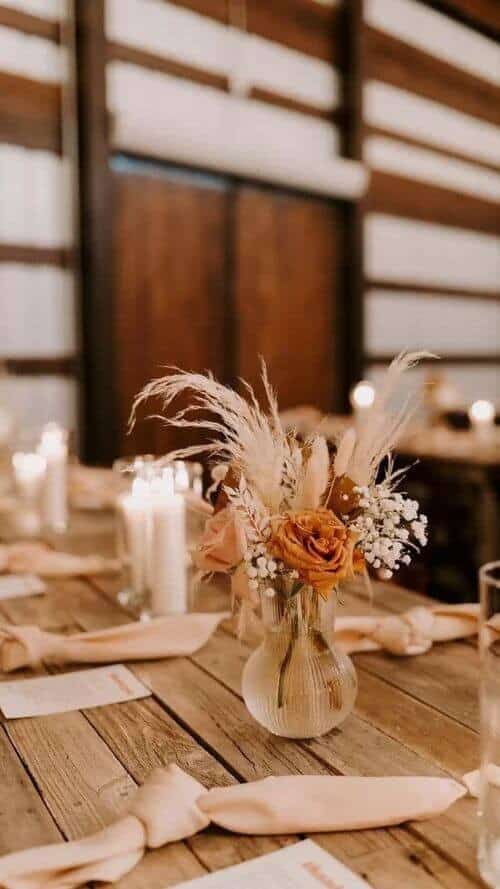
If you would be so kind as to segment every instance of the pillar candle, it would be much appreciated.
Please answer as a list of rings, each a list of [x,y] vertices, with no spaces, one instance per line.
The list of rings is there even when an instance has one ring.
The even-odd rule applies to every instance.
[[[15,485],[18,495],[23,499],[33,502],[38,500],[42,487],[46,470],[46,461],[44,457],[37,453],[27,453],[19,452],[12,455],[12,463]]]
[[[137,477],[133,482],[131,492],[122,496],[119,500],[119,506],[122,512],[126,552],[125,557],[129,570],[130,584],[135,594],[141,595],[146,592],[148,585],[148,563],[150,547],[151,521],[151,496],[149,483]]]
[[[46,468],[41,497],[41,506],[42,522],[46,528],[59,532],[65,531],[67,525],[68,517],[67,494],[67,465],[68,459],[67,436],[66,431],[55,423],[49,423],[43,430],[41,439],[38,449],[38,454],[44,458],[46,463]]]
[[[173,470],[169,467],[164,470],[152,496],[151,582],[151,602],[153,615],[162,615],[187,611],[187,573],[186,520],[185,501],[183,495],[175,492]]]

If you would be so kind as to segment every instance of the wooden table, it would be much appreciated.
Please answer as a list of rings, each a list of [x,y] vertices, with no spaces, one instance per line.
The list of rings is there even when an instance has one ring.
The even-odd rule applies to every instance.
[[[254,722],[241,700],[240,675],[248,651],[225,625],[194,657],[135,664],[131,668],[152,691],[151,698],[79,712],[3,722],[0,726],[0,854],[43,843],[83,837],[111,822],[154,767],[174,761],[208,787],[282,774],[421,775],[460,775],[478,766],[477,703],[478,656],[474,643],[442,643],[421,657],[395,658],[377,652],[355,657],[360,687],[355,713],[340,728],[325,737],[300,743],[271,736]],[[467,889],[481,884],[476,867],[476,802],[465,797],[439,818],[395,828],[313,836],[316,841],[379,889]],[[162,889],[296,842],[297,837],[239,837],[211,827],[195,837],[146,854],[139,866],[117,884],[122,889]],[[131,618],[115,603],[116,581],[79,579],[53,582],[46,596],[0,602],[0,617],[15,624],[28,623],[64,633],[101,628],[126,622]],[[110,528],[104,519],[77,520],[64,546],[74,552],[110,552]],[[397,612],[427,600],[398,587],[378,585],[375,608],[381,612]],[[344,595],[344,613],[366,613],[370,608],[361,589],[354,587]],[[218,590],[205,594],[204,609],[227,607],[227,597]],[[17,678],[34,675],[26,669]]]

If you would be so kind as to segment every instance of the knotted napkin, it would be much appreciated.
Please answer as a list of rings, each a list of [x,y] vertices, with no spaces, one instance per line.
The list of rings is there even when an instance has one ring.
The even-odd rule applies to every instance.
[[[355,830],[395,825],[410,820],[423,820],[440,814],[468,791],[453,779],[430,777],[390,777],[296,776],[270,777],[246,784],[228,786],[207,790],[193,778],[173,764],[166,769],[156,769],[134,797],[126,815],[109,827],[83,840],[39,847],[5,856],[0,859],[0,888],[10,889],[71,889],[92,880],[117,881],[140,861],[147,848],[155,848],[192,836],[212,823],[240,834],[288,834]]]
[[[106,558],[98,555],[80,556],[53,550],[47,545],[41,542],[17,542],[0,545],[0,573],[22,574],[27,573],[56,578],[61,577],[82,576],[116,572],[120,570],[120,564],[118,560]]]
[[[396,655],[416,655],[424,653],[432,647],[433,643],[466,638],[477,634],[479,629],[479,604],[467,603],[466,604],[438,605],[431,607],[416,607],[399,615],[380,616],[338,617],[335,624],[335,640],[346,653],[365,652],[374,651],[382,649]]]
[[[67,636],[43,631],[35,626],[0,625],[0,667],[3,672],[8,672],[27,666],[35,666],[41,662],[62,664],[71,662],[86,663],[111,663],[135,660],[147,660],[192,654],[204,645],[212,633],[223,619],[229,616],[229,612],[177,614],[153,619],[147,622],[136,622],[106,629]]]

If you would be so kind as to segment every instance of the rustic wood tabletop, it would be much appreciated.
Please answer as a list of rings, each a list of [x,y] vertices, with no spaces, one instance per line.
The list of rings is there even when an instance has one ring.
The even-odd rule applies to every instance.
[[[415,775],[450,775],[457,777],[478,766],[478,656],[474,641],[440,644],[420,657],[396,658],[379,652],[355,656],[360,688],[355,710],[342,727],[322,738],[299,742],[273,737],[253,721],[241,699],[240,678],[248,649],[226,625],[193,657],[131,664],[134,673],[152,690],[151,698],[82,711],[31,719],[4,720],[0,727],[0,854],[54,841],[82,837],[113,821],[131,794],[155,766],[175,762],[208,787],[283,774]],[[367,879],[375,889],[462,889],[482,885],[476,866],[476,801],[464,797],[442,817],[388,829],[316,835],[312,839]],[[210,828],[195,837],[146,854],[140,864],[116,885],[121,889],[162,889],[296,842],[297,837],[246,837]],[[0,620],[67,633],[127,623],[131,617],[116,603],[118,581],[99,578],[52,581],[46,596],[1,601]],[[112,546],[111,518],[78,514],[60,547],[75,552],[108,554]],[[431,601],[399,587],[377,584],[373,609],[380,613],[397,612]],[[343,597],[342,609],[345,614],[369,613],[371,607],[362,589],[353,586]],[[216,588],[199,592],[199,610],[227,608],[227,594]],[[16,674],[19,679],[34,675],[27,669]]]

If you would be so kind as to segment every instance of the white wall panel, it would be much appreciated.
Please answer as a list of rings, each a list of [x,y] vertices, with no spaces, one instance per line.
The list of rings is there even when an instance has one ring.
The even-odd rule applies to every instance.
[[[75,333],[76,324],[73,274],[54,267],[0,263],[0,356],[17,357],[49,357],[74,354],[76,350]]]
[[[365,221],[365,275],[371,279],[384,279],[399,282],[411,282],[462,289],[482,289],[496,293],[500,279],[500,239],[480,233],[381,214],[369,214]]]
[[[379,127],[422,140],[438,147],[452,149],[469,156],[473,160],[483,160],[500,166],[500,128],[481,120],[446,107],[431,100],[422,98],[404,90],[376,81],[369,81],[364,88],[364,114],[366,122],[373,126]]]
[[[69,429],[77,429],[77,382],[69,377],[48,376],[9,376],[6,381],[2,383],[2,395],[13,414],[19,427],[26,430],[54,421],[61,423]]]
[[[58,83],[65,79],[67,59],[65,48],[59,46],[50,40],[26,34],[15,29],[0,26],[0,70],[35,80]]]
[[[452,354],[494,354],[500,351],[500,303],[486,300],[449,297],[429,296],[400,292],[369,291],[365,300],[365,349],[371,355],[385,355],[399,352],[402,348],[415,349],[425,349],[435,353]]]
[[[371,168],[400,175],[492,201],[500,201],[500,175],[477,166],[444,156],[436,152],[420,149],[392,139],[380,137],[369,137],[364,144],[364,160]]]
[[[51,247],[67,246],[72,242],[71,223],[70,169],[69,162],[50,152],[32,150],[13,145],[0,144],[0,181],[2,190],[0,204],[0,242],[16,244]]]
[[[500,47],[493,41],[477,33],[472,29],[460,24],[414,0],[365,0],[365,20],[374,27],[384,31],[455,66],[496,84],[500,84]]]
[[[252,86],[263,87],[323,109],[330,109],[339,104],[339,77],[329,64],[260,37],[242,32],[163,0],[108,0],[106,7],[106,30],[108,38],[115,42],[133,46],[176,61],[229,77],[239,94],[247,93]]]
[[[410,387],[423,385],[427,376],[433,372],[438,371],[455,384],[460,394],[460,405],[466,409],[472,401],[482,398],[492,400],[500,410],[500,371],[498,367],[489,365],[457,366],[441,361],[436,363],[435,367],[421,367],[408,372],[407,392]],[[373,365],[367,368],[366,375],[376,386],[380,384],[384,370],[383,366]],[[402,386],[401,403],[405,396],[405,390]]]
[[[65,15],[66,11],[67,0],[2,0],[2,5],[8,7],[14,8],[26,13],[51,20],[59,20]]]

